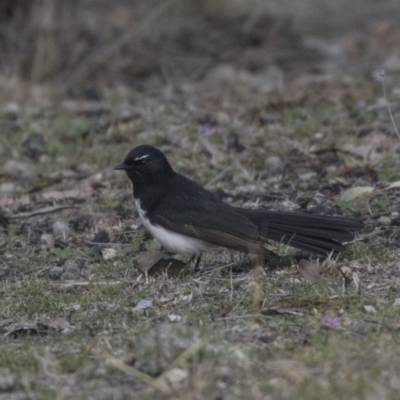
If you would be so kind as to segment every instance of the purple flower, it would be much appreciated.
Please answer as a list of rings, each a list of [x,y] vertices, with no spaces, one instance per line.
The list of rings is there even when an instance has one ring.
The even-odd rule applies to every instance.
[[[327,317],[325,320],[323,325],[322,326],[323,329],[332,330],[340,329],[341,325],[339,318],[335,317]]]
[[[203,131],[204,136],[209,137],[213,136],[216,133],[217,129],[216,127],[207,127],[204,131],[204,133]]]
[[[357,104],[356,104],[358,108],[365,108],[367,105],[366,101],[363,99],[361,99],[357,101]]]

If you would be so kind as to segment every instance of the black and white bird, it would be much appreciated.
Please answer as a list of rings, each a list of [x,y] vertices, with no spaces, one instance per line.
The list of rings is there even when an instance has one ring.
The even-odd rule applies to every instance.
[[[361,228],[363,224],[359,219],[336,216],[323,216],[289,212],[281,212],[258,209],[249,209],[234,207],[220,200],[217,196],[186,177],[174,171],[163,153],[154,147],[144,144],[131,150],[122,164],[114,169],[125,170],[133,185],[134,200],[140,217],[146,230],[168,251],[200,258],[201,254],[214,246],[220,246],[248,253],[261,254],[265,243],[269,240],[284,243],[295,248],[322,255],[341,252],[345,247],[343,243],[351,241],[355,231]]]

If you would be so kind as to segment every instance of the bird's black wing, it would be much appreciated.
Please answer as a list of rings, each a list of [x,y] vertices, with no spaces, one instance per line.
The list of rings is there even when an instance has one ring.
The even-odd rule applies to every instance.
[[[258,236],[258,229],[251,221],[239,214],[233,211],[227,206],[215,206],[207,208],[185,211],[178,213],[162,214],[158,213],[152,216],[152,222],[172,231],[202,240],[211,244],[230,248],[242,251],[248,253],[255,253],[259,246],[257,242]]]
[[[239,213],[232,207],[216,198],[215,195],[186,178],[177,174],[176,180],[171,188],[170,195],[166,195],[151,214],[152,222],[172,231],[202,240],[209,243],[242,251],[248,253],[253,253],[259,247],[257,243],[258,235],[258,228],[248,219]]]

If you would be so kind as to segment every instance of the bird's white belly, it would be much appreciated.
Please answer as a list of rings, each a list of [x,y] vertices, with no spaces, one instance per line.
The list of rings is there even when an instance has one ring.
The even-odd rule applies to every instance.
[[[200,254],[210,248],[210,244],[199,239],[193,238],[164,228],[158,225],[152,225],[146,215],[146,213],[141,207],[139,199],[135,199],[135,204],[140,217],[145,228],[163,247],[172,252],[182,253],[188,255]]]

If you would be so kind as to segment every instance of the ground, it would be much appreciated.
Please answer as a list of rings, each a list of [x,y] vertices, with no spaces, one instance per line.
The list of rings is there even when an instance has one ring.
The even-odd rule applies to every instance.
[[[362,39],[352,32],[335,39],[318,39],[311,48],[324,48],[317,58],[304,58],[300,70],[293,70],[292,61],[281,61],[255,71],[242,63],[251,58],[247,47],[238,58],[208,66],[201,77],[180,80],[169,70],[160,78],[150,75],[132,87],[124,79],[112,87],[95,82],[88,93],[60,93],[53,82],[34,82],[29,85],[19,76],[0,80],[8,95],[1,95],[0,134],[0,400],[7,399],[321,399],[398,398],[400,394],[400,270],[399,266],[400,246],[400,139],[395,131],[399,123],[400,64],[397,52],[400,30],[387,19],[374,21]],[[160,248],[144,231],[133,203],[131,185],[124,173],[113,169],[135,145],[147,143],[163,149],[174,169],[217,193],[225,201],[243,207],[356,216],[364,220],[364,227],[338,258],[319,259],[275,243],[268,247],[280,256],[269,258],[263,266],[255,267],[244,255],[219,248],[206,254],[198,272],[180,255],[170,258],[159,252]],[[361,43],[366,53],[359,57]]]

